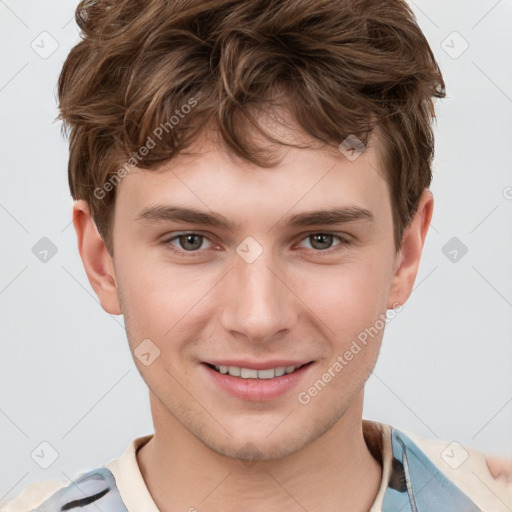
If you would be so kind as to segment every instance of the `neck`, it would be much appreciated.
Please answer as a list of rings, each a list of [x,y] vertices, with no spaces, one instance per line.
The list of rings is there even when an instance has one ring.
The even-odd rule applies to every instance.
[[[153,438],[137,452],[137,460],[143,477],[156,505],[161,512],[168,512],[176,510],[199,510],[233,512],[243,510],[250,512],[264,510],[318,510],[323,512],[368,511],[374,501],[379,489],[382,472],[380,464],[372,457],[365,443],[362,427],[362,392],[360,399],[355,400],[342,416],[325,434],[294,454],[279,460],[266,460],[250,463],[219,455],[196,438],[165,410],[160,401],[151,395],[151,402],[155,431]]]

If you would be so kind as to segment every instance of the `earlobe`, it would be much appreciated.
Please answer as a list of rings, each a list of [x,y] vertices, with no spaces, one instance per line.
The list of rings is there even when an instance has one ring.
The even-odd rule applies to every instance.
[[[419,200],[417,209],[412,219],[404,231],[401,249],[396,256],[396,261],[395,270],[391,284],[387,307],[390,308],[396,307],[396,304],[404,304],[408,299],[412,291],[417,274],[421,258],[422,251],[432,216],[433,210],[433,196],[429,189],[425,189]]]
[[[91,215],[89,206],[85,200],[77,200],[73,206],[73,222],[77,237],[78,249],[87,275],[90,283],[99,299],[104,310],[111,314],[118,315],[122,313],[117,292],[114,268],[112,259],[99,232]]]

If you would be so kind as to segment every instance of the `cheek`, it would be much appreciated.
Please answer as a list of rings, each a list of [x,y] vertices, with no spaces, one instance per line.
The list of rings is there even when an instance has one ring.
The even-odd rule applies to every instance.
[[[314,387],[310,393],[319,393],[316,389],[322,389],[322,397],[317,400],[319,408],[330,401],[336,402],[345,401],[360,391],[374,367],[378,356],[386,323],[386,277],[379,274],[379,266],[371,266],[358,263],[351,269],[339,267],[333,275],[315,280],[316,287],[310,287],[304,299],[305,304],[311,305],[323,334],[324,357],[315,377],[308,385]],[[329,383],[316,385],[318,379]],[[306,388],[306,394],[310,394]]]
[[[304,286],[301,295],[304,301],[330,329],[330,337],[334,336],[341,341],[358,334],[361,330],[374,324],[381,313],[385,313],[386,309],[389,283],[381,263],[370,260],[360,261],[336,267],[326,273],[316,272],[314,279],[308,280],[308,286]]]
[[[132,252],[126,254],[116,266],[116,274],[121,305],[130,341],[136,344],[142,339],[147,338],[158,337],[158,333],[165,332],[164,324],[170,325],[172,319],[169,315],[170,311],[180,301],[176,301],[176,287],[170,286],[168,279],[160,270],[161,267],[143,259],[143,254]]]
[[[139,343],[141,339],[149,338],[162,346],[167,346],[170,339],[175,340],[181,336],[185,339],[194,338],[193,330],[199,327],[200,323],[194,320],[208,302],[205,298],[210,290],[215,284],[215,280],[205,275],[206,270],[201,272],[194,271],[193,266],[179,267],[160,260],[144,260],[142,256],[133,255],[125,259],[118,272],[121,295],[121,302],[126,325],[133,344]]]

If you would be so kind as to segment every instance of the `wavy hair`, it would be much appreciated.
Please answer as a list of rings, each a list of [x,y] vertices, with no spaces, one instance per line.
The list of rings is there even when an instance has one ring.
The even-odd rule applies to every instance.
[[[393,215],[395,248],[399,250],[404,230],[416,210],[420,195],[432,180],[434,98],[445,97],[444,80],[427,41],[405,0],[128,0],[82,0],[74,13],[82,39],[69,53],[58,79],[59,117],[69,141],[68,180],[73,199],[85,199],[109,251],[112,255],[111,216],[115,203],[115,187],[107,184],[119,171],[152,138],[158,126],[162,128],[159,140],[136,165],[145,169],[154,168],[185,150],[206,126],[214,124],[227,148],[243,158],[264,168],[276,164],[255,142],[254,133],[263,134],[268,140],[284,144],[265,131],[254,114],[261,107],[282,105],[305,133],[324,144],[336,146],[351,133],[366,141],[376,127],[381,145],[381,157],[390,192]],[[169,120],[179,117],[178,124]]]

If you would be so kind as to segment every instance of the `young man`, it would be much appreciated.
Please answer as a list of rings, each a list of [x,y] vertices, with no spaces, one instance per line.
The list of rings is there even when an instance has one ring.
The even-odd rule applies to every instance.
[[[31,484],[5,511],[100,510],[104,512],[247,511],[507,511],[512,507],[512,488],[506,468],[489,467],[483,454],[456,444],[429,440],[362,418],[364,386],[377,360],[385,325],[408,299],[414,284],[433,209],[431,183],[433,98],[444,96],[444,82],[433,55],[408,6],[401,0],[258,1],[85,1],[79,5],[76,18],[84,38],[69,54],[59,80],[60,115],[70,130],[69,184],[74,199],[73,220],[86,273],[106,312],[123,315],[133,358],[149,389],[155,434],[134,439],[120,458],[78,476],[75,481]]]

